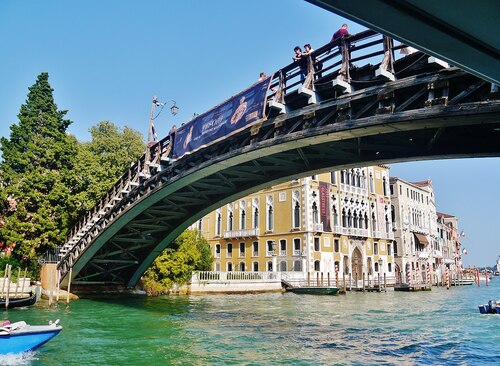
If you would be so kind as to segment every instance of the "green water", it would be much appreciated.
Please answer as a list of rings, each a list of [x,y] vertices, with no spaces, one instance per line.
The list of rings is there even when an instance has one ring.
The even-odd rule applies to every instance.
[[[488,287],[469,286],[447,289],[435,288],[430,292],[405,293],[389,291],[385,293],[349,293],[345,296],[323,296],[286,294],[225,295],[147,298],[124,298],[109,300],[80,300],[47,308],[45,303],[30,308],[9,310],[2,313],[3,319],[14,321],[24,320],[31,324],[41,324],[59,318],[64,329],[58,336],[34,353],[20,356],[0,356],[0,364],[25,365],[315,365],[500,365],[500,315],[479,315],[477,305],[492,299],[500,299],[500,278],[495,278]]]

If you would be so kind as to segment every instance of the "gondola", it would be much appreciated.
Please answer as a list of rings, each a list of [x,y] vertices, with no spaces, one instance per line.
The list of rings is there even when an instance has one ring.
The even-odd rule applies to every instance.
[[[30,292],[30,294],[28,297],[20,298],[9,298],[9,302],[7,308],[25,307],[28,306],[34,305],[37,301],[37,293],[35,292]],[[0,309],[6,307],[6,299],[4,298],[0,298]]]

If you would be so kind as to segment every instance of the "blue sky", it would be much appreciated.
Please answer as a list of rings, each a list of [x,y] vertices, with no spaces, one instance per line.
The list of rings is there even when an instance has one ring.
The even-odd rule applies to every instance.
[[[68,110],[67,117],[73,121],[68,131],[82,141],[90,138],[88,129],[100,121],[108,120],[119,126],[129,126],[147,135],[152,96],[156,95],[160,101],[175,100],[181,111],[174,117],[165,111],[154,122],[159,136],[164,136],[172,125],[188,121],[193,113],[202,113],[255,82],[262,70],[269,74],[291,62],[294,46],[309,43],[316,48],[328,42],[343,22],[347,22],[351,33],[360,32],[363,27],[301,0],[254,0],[250,1],[222,0],[203,1],[197,0],[143,2],[127,0],[116,1],[60,0],[2,0],[0,4],[0,135],[9,137],[9,125],[16,123],[20,106],[25,102],[28,90],[40,72],[47,71],[59,109]],[[391,174],[411,182],[432,178],[439,211],[458,216],[460,228],[467,234],[462,243],[469,251],[464,264],[492,265],[500,253],[500,239],[494,230],[499,221],[496,212],[500,204],[500,159],[474,159],[392,164]]]

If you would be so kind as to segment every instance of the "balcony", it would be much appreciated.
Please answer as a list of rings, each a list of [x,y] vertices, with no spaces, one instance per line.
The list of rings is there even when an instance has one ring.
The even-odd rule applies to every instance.
[[[325,231],[323,229],[323,223],[313,223],[313,231],[316,232],[321,232]]]
[[[279,252],[279,256],[283,257],[287,256],[287,251],[285,250],[280,250]]]
[[[302,251],[300,250],[294,249],[293,252],[293,256],[302,256]]]
[[[224,232],[224,237],[228,239],[235,238],[255,237],[260,235],[260,231],[259,228],[253,228],[253,229],[233,230],[229,230]]]
[[[239,258],[245,258],[245,252],[239,252]]]

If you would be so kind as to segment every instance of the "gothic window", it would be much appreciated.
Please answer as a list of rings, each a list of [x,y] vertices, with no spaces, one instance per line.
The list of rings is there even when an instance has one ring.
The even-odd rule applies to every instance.
[[[258,208],[256,208],[254,209],[253,218],[253,228],[255,229],[259,227],[259,212]]]
[[[377,230],[377,225],[375,213],[372,213],[372,230],[375,231]]]
[[[345,182],[345,170],[343,170],[340,172],[341,178],[341,183],[344,184]]]
[[[374,243],[373,245],[374,255],[378,255],[378,243]]]
[[[272,195],[268,195],[266,201],[267,207],[266,216],[267,214],[266,226],[266,230],[269,231],[273,231],[274,229],[274,218],[273,201],[273,197]]]
[[[320,270],[320,261],[318,260],[317,259],[314,263],[314,270],[319,272]]]
[[[295,202],[294,211],[293,227],[296,228],[300,228],[300,207],[299,202]]]
[[[332,206],[333,220],[333,225],[336,226],[338,225],[338,214],[337,209],[334,204],[333,208]]]
[[[228,231],[232,231],[233,229],[233,214],[231,211],[229,214],[228,227]]]
[[[240,212],[240,229],[243,230],[245,229],[245,218],[246,216],[245,209],[242,209]]]
[[[342,211],[342,225],[343,227],[347,227],[347,216],[344,208]]]
[[[354,228],[358,228],[358,218],[357,213],[355,210],[353,217],[353,226]]]
[[[220,211],[218,211],[216,215],[217,215],[216,224],[216,235],[220,236],[221,234],[221,229],[222,219],[221,215],[222,216]]]
[[[370,171],[369,177],[370,193],[374,193],[374,180],[373,175]]]
[[[315,201],[312,206],[312,215],[313,223],[316,224],[319,222],[319,218],[317,205]]]
[[[387,185],[386,178],[384,175],[383,180],[383,195],[386,196],[387,196]]]
[[[258,272],[259,270],[259,263],[256,261],[254,261],[253,264],[253,270],[254,272]]]
[[[239,269],[239,271],[244,272],[245,270],[245,264],[244,262],[240,262]]]

